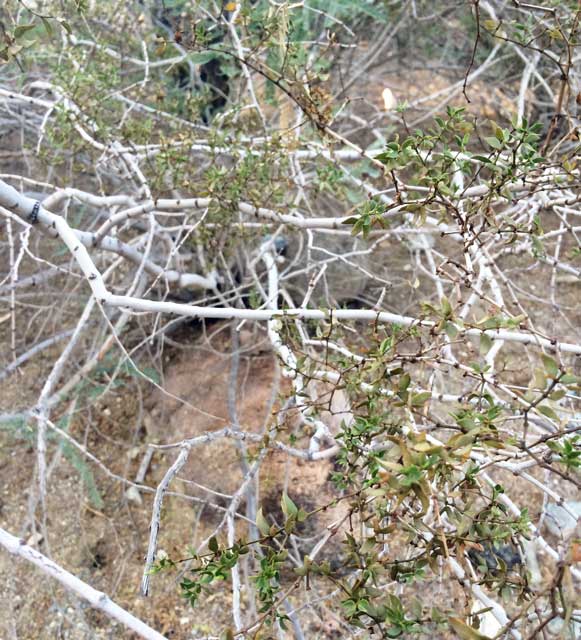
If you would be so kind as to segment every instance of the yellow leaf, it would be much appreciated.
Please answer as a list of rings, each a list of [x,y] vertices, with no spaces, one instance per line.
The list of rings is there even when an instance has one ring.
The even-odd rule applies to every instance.
[[[449,622],[452,627],[458,636],[462,640],[489,640],[489,636],[482,635],[478,631],[471,627],[459,618],[455,617],[450,617]]]
[[[395,463],[381,459],[376,459],[377,464],[386,470],[392,472],[399,473],[403,468],[402,464]]]

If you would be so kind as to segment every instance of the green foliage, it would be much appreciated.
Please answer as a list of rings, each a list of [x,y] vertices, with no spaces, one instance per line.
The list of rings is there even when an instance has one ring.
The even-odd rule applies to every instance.
[[[576,470],[581,469],[581,436],[577,435],[569,438],[564,438],[558,442],[549,440],[548,445],[555,454],[557,462],[572,470]]]
[[[240,557],[249,551],[243,544],[236,544],[230,548],[221,550],[216,539],[211,537],[208,547],[212,553],[199,558],[200,566],[191,570],[192,578],[185,578],[179,583],[183,597],[189,601],[191,605],[195,606],[203,592],[207,591],[213,582],[229,579],[230,571],[237,563]],[[164,559],[161,564],[157,565],[154,570],[155,572],[173,565],[170,561]],[[199,559],[194,556],[194,560]]]
[[[386,212],[386,208],[378,198],[370,197],[360,208],[358,212],[358,216],[349,218],[343,221],[343,224],[352,225],[352,234],[355,235],[361,234],[365,240],[373,228],[379,226],[383,228],[388,226],[384,218]]]
[[[209,591],[212,585],[218,582],[228,580],[232,568],[236,566],[245,555],[252,553],[257,556],[258,564],[256,572],[251,578],[255,586],[260,604],[259,612],[265,614],[263,624],[273,625],[275,621],[282,624],[288,619],[287,615],[278,609],[278,599],[281,586],[281,570],[288,558],[288,553],[284,548],[297,523],[302,522],[307,518],[307,514],[296,506],[287,494],[282,494],[281,505],[285,520],[284,528],[269,527],[261,509],[258,513],[257,526],[263,537],[253,542],[240,541],[229,547],[221,546],[216,538],[212,537],[208,542],[209,553],[202,555],[193,554],[186,560],[194,562],[196,566],[188,571],[188,577],[183,578],[180,584],[181,595],[188,600],[192,606],[196,606],[201,596]],[[163,570],[176,568],[177,563],[164,556],[153,568],[151,573],[157,573]],[[276,550],[271,543],[276,540],[283,550]]]

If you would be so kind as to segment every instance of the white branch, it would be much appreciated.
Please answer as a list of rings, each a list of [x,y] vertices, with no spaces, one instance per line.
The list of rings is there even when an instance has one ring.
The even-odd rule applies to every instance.
[[[134,616],[111,600],[106,594],[95,589],[66,570],[38,551],[27,545],[21,540],[0,528],[0,544],[10,553],[24,559],[40,568],[46,574],[57,580],[68,590],[89,602],[92,607],[101,611],[109,617],[114,619],[147,640],[166,640],[165,637]]]
[[[144,571],[141,586],[142,595],[148,595],[149,590],[150,572],[154,564],[161,513],[163,497],[171,481],[184,465],[187,461],[190,450],[190,446],[187,443],[182,446],[182,450],[171,467],[167,471],[157,489],[154,501],[150,529],[150,536]]]
[[[68,224],[65,219],[40,207],[37,219],[47,227],[54,229],[68,247],[86,276],[95,295],[101,304],[154,313],[173,313],[179,315],[198,318],[231,319],[244,319],[262,321],[268,321],[277,318],[298,318],[316,320],[360,320],[381,323],[395,324],[406,327],[417,326],[431,329],[435,326],[435,322],[387,312],[379,312],[371,310],[343,309],[318,310],[298,308],[286,309],[282,311],[270,309],[250,309],[202,307],[170,302],[145,300],[129,296],[113,295],[107,289],[86,248],[91,242],[85,242],[85,236],[78,237]],[[474,328],[469,329],[457,328],[460,335],[479,337],[484,333],[492,339],[525,344],[533,344],[548,350],[581,355],[581,345],[552,340],[532,334],[496,329],[482,330]],[[20,194],[11,186],[0,180],[0,204],[13,213],[26,220],[31,214],[36,201]],[[205,284],[212,286],[208,277]],[[192,274],[192,278],[203,278]]]

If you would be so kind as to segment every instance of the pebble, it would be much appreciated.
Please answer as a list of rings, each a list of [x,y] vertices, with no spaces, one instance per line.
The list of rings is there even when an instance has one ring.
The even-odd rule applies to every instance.
[[[131,486],[125,491],[125,496],[128,500],[142,506],[142,499],[139,491],[135,486]]]
[[[35,547],[37,545],[42,541],[43,537],[41,533],[38,532],[30,536],[26,542],[27,545],[31,547]]]

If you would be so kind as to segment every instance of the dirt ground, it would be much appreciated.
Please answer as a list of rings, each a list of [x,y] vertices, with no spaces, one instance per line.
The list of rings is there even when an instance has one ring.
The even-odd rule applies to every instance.
[[[123,486],[93,469],[101,503],[97,505],[71,463],[54,447],[50,452],[59,459],[50,476],[47,507],[49,540],[44,541],[27,526],[26,496],[35,485],[31,473],[37,459],[30,437],[18,430],[3,429],[0,433],[0,525],[37,546],[47,545],[53,558],[78,577],[107,592],[112,598],[169,637],[180,638],[214,635],[220,626],[229,624],[229,591],[217,589],[195,613],[179,596],[175,574],[154,575],[149,599],[138,594],[148,537],[152,495],[141,494],[137,500]],[[153,388],[143,389],[134,379],[127,379],[114,390],[80,410],[69,430],[111,471],[134,479],[145,454],[142,440],[171,443],[225,426],[228,414],[223,393],[229,382],[231,359],[228,326],[215,326],[207,341],[198,336],[193,348],[173,355],[162,382],[170,397]],[[92,638],[131,637],[30,567],[0,553],[0,638]],[[190,495],[190,500],[169,496],[165,500],[158,547],[174,558],[183,557],[188,546],[195,546],[213,531],[224,513],[216,508],[227,504],[241,477],[239,451],[234,442],[222,440],[194,450],[186,467],[170,489]],[[314,464],[290,458],[281,452],[271,452],[260,470],[261,501],[266,513],[276,514],[283,489],[300,505],[309,510],[330,502],[336,496],[328,479],[332,463],[325,461]],[[275,362],[271,352],[252,349],[240,358],[239,415],[241,427],[260,432],[271,421],[278,402],[277,388],[273,389]],[[23,407],[34,401],[36,388],[22,388],[22,381],[29,377],[41,381],[52,359],[49,351],[44,358],[26,365],[3,384],[2,409]],[[144,482],[155,487],[176,456],[176,451],[153,454]],[[332,508],[316,524],[323,527],[337,516]],[[191,328],[179,337],[193,339]],[[314,626],[327,624],[313,616]]]

